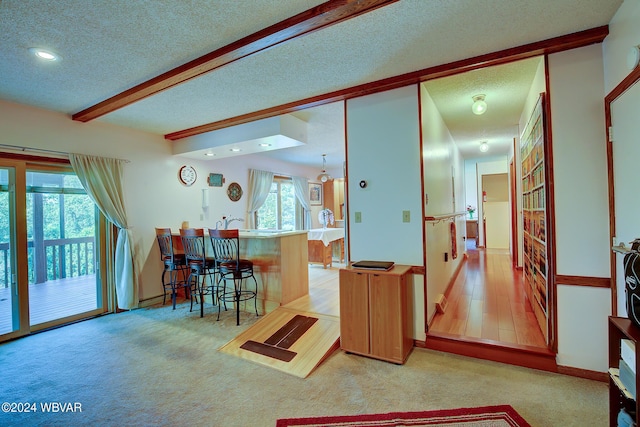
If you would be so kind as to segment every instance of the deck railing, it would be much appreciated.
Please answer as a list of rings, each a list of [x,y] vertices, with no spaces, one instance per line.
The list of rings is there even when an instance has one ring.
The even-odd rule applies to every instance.
[[[28,241],[29,273],[29,284],[35,283],[35,277],[46,277],[46,280],[53,280],[95,274],[95,268],[96,254],[94,237],[81,237],[79,238],[57,239],[44,240],[46,262],[34,262],[34,244],[32,240]],[[9,243],[0,243],[0,287],[7,288],[11,282],[10,248]],[[35,273],[37,268],[46,268],[46,274],[40,275]]]

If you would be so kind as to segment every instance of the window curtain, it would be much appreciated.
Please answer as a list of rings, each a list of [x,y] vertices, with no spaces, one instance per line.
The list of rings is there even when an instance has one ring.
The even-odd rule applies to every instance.
[[[309,197],[308,193],[309,188],[308,179],[301,177],[291,177],[294,185],[295,195],[298,201],[301,205],[303,209],[304,215],[304,220],[303,229],[307,230],[311,228],[311,210]]]
[[[73,169],[85,189],[106,218],[118,228],[117,239],[114,252],[108,253],[109,259],[108,265],[113,265],[112,271],[106,273],[114,282],[118,309],[130,309],[138,307],[138,289],[134,269],[132,245],[132,233],[128,226],[127,221],[122,188],[122,160],[83,155],[70,153],[69,159]]]
[[[255,215],[257,211],[265,202],[269,194],[273,182],[274,174],[272,172],[250,169],[249,184],[249,200],[247,226],[251,229],[256,228],[255,219]]]

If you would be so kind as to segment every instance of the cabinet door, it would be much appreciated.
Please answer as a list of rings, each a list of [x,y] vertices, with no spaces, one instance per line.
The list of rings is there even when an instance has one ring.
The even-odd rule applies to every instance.
[[[371,355],[385,359],[403,362],[403,316],[402,309],[404,300],[401,293],[401,276],[371,274],[369,286],[370,299],[370,307]]]
[[[368,285],[368,275],[363,273],[340,270],[340,316],[341,348],[346,351],[350,351],[363,354],[368,354],[370,349],[369,344],[369,318]]]

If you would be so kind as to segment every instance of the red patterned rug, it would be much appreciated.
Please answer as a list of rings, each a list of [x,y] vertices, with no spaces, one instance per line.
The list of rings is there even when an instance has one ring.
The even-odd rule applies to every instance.
[[[510,405],[493,406],[414,412],[398,412],[383,414],[371,414],[344,416],[335,416],[308,418],[301,418],[281,419],[277,420],[276,427],[304,426],[309,427],[338,427],[342,426],[355,427],[389,427],[412,426],[429,426],[434,427],[438,426],[479,427],[531,427]]]

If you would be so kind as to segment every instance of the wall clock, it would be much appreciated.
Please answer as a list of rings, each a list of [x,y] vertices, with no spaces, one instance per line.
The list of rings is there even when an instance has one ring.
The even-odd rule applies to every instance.
[[[230,184],[229,185],[227,189],[227,194],[230,200],[235,202],[239,200],[240,199],[242,195],[242,191],[241,187],[238,183],[234,182]]]
[[[183,165],[179,170],[178,176],[181,183],[186,186],[190,186],[195,183],[196,179],[197,179],[197,175],[196,171],[194,167],[189,165]]]

